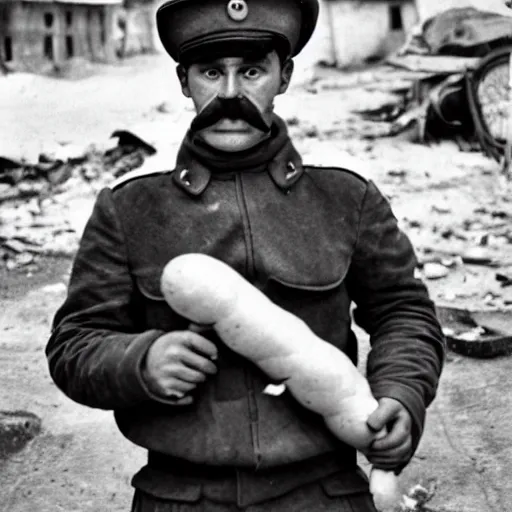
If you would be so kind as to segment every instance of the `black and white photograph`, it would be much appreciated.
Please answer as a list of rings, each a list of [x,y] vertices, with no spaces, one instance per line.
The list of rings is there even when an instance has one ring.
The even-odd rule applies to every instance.
[[[0,0],[0,512],[512,512],[512,202],[512,2],[505,0]]]

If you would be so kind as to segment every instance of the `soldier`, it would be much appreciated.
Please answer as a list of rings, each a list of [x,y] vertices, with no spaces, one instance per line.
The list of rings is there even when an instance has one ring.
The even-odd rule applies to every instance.
[[[293,71],[293,57],[301,51],[313,32],[318,14],[317,0],[169,0],[157,10],[158,32],[168,53],[178,62],[177,72],[183,93],[193,101],[197,113],[179,149],[175,169],[122,180],[99,194],[74,263],[68,296],[56,315],[47,353],[51,375],[59,387],[72,399],[87,406],[113,410],[120,430],[129,440],[148,450],[148,463],[133,478],[134,493],[133,512],[252,511],[375,511],[364,473],[357,466],[355,450],[332,436],[320,417],[302,408],[287,392],[277,397],[262,393],[269,380],[254,365],[229,351],[211,332],[197,333],[165,303],[158,283],[164,266],[172,258],[183,253],[200,252],[222,259],[262,290],[271,300],[303,319],[317,335],[339,347],[357,362],[357,342],[351,328],[350,303],[356,303],[355,320],[369,333],[372,347],[366,373],[380,406],[367,422],[376,431],[387,425],[389,434],[373,444],[366,455],[375,466],[399,472],[411,458],[422,434],[426,409],[434,397],[443,362],[444,341],[427,289],[414,275],[416,259],[408,238],[399,229],[388,203],[375,185],[347,169],[306,166],[289,138],[285,123],[273,111],[273,99],[287,90]]]

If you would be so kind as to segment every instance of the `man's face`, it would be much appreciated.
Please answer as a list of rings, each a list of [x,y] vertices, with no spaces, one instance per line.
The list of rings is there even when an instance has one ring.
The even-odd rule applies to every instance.
[[[241,151],[251,148],[265,138],[269,133],[265,125],[270,126],[273,110],[273,103],[275,96],[286,91],[290,80],[293,68],[293,61],[287,61],[282,67],[276,51],[256,60],[243,57],[226,57],[211,61],[194,63],[185,69],[179,65],[178,72],[184,95],[192,99],[199,119],[203,116],[207,123],[200,123],[197,133],[209,145],[219,150],[231,152]],[[232,104],[236,107],[241,97],[241,115],[237,114],[238,108],[234,109],[234,113],[218,116],[216,112],[224,112],[215,107],[229,103],[222,99],[233,100]],[[213,110],[213,116],[205,115]],[[202,126],[213,122],[208,126]]]

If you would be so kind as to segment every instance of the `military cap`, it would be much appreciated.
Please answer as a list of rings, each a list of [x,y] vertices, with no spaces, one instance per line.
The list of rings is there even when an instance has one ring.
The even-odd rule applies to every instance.
[[[246,48],[261,49],[268,46],[281,50],[280,56],[292,57],[299,53],[311,37],[317,21],[319,8],[318,0],[168,0],[159,7],[156,14],[158,34],[165,49],[175,61],[182,62],[217,52],[229,57]]]

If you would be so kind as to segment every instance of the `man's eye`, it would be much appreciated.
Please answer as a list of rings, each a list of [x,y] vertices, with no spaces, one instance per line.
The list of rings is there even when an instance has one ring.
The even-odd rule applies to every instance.
[[[216,69],[211,68],[204,71],[203,70],[203,74],[208,78],[211,79],[215,79],[219,77],[220,75],[219,71]]]
[[[261,73],[259,69],[260,68],[252,67],[245,70],[244,75],[246,78],[253,79],[258,78],[261,74]]]

